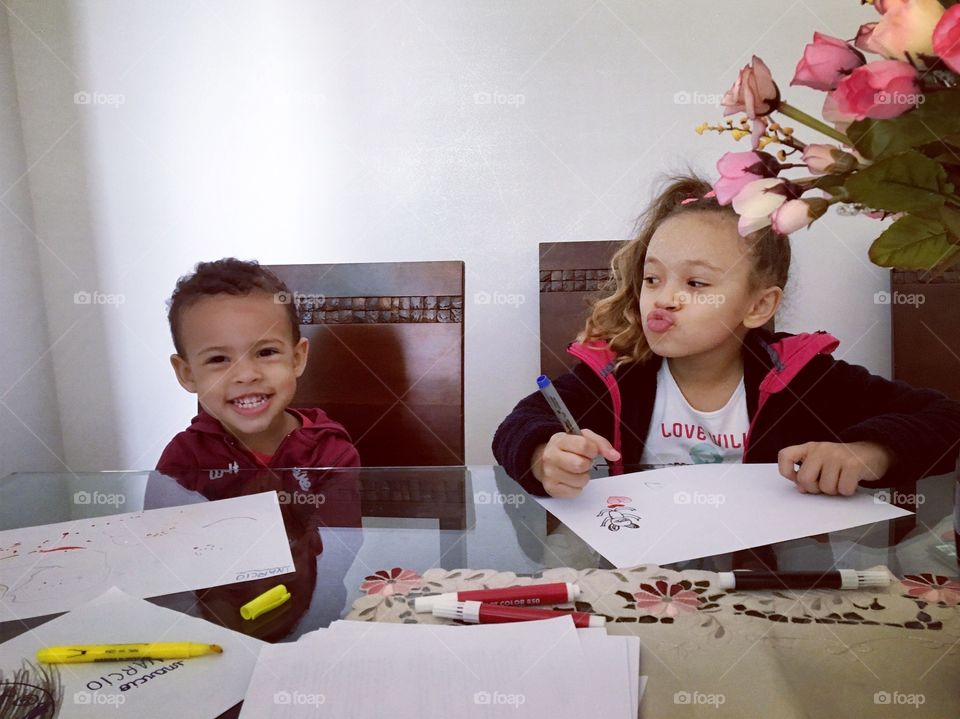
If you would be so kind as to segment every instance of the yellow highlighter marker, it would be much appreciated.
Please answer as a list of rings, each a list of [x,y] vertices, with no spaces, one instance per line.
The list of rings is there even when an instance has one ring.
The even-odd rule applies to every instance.
[[[143,659],[180,659],[222,653],[224,649],[220,645],[189,642],[157,642],[153,643],[61,646],[42,648],[37,651],[38,662],[49,663],[80,663],[106,661],[117,661]]]
[[[240,613],[243,619],[248,620],[252,620],[267,612],[275,609],[290,599],[291,595],[282,583],[262,594],[245,604],[240,609]]]

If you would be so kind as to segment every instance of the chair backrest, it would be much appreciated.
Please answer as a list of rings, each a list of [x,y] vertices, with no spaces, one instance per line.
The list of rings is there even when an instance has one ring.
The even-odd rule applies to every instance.
[[[583,328],[590,310],[590,301],[606,294],[605,288],[611,278],[611,261],[616,251],[622,247],[625,240],[539,243],[540,311],[540,365],[542,374],[546,374],[553,379],[571,369],[577,361],[566,352],[566,348]],[[775,324],[772,318],[764,327],[773,333]]]
[[[583,327],[589,312],[589,300],[602,295],[604,287],[610,278],[611,259],[624,241],[541,242],[539,246],[540,354],[540,372],[554,379],[572,368],[577,361],[566,353],[566,349]]]
[[[299,311],[302,335],[311,341],[307,368],[298,385],[293,407],[318,407],[347,428],[365,466],[463,465],[464,461],[463,367],[463,310],[464,264],[459,261],[424,262],[275,265],[269,267],[290,288]]]

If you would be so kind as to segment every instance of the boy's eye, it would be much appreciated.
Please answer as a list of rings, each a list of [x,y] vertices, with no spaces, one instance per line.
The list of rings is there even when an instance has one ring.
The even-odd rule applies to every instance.
[[[227,361],[226,357],[222,355],[218,355],[210,357],[206,360],[205,364],[219,363]]]
[[[260,350],[258,354],[263,357],[272,356],[270,355],[278,354],[279,350],[275,348],[269,347],[271,348],[265,348]]]
[[[705,282],[694,280],[690,280],[688,283],[689,286],[699,289],[708,286]]]

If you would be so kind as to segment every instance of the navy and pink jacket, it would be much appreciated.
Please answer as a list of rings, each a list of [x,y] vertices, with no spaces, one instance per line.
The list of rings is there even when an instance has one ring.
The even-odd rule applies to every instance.
[[[813,441],[832,442],[872,441],[888,447],[896,459],[884,479],[864,486],[900,486],[920,478],[953,470],[960,447],[960,404],[933,390],[914,388],[901,381],[890,381],[831,356],[839,341],[825,332],[793,335],[752,329],[743,343],[744,384],[750,424],[744,447],[743,463],[775,463],[782,448]],[[640,463],[656,397],[656,376],[663,358],[655,356],[643,363],[629,362],[616,366],[614,353],[604,343],[572,344],[567,351],[580,361],[572,371],[555,380],[554,385],[580,426],[606,437],[623,456],[611,469],[616,474]],[[520,401],[494,434],[493,451],[498,463],[528,491],[543,495],[543,487],[530,470],[534,450],[563,428],[538,391]]]

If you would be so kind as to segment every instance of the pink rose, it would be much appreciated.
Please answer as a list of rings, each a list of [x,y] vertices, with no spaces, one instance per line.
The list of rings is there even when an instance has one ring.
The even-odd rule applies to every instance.
[[[749,152],[729,152],[724,154],[717,163],[717,167],[720,177],[713,187],[718,203],[722,205],[728,205],[739,192],[748,184],[754,180],[776,176],[781,168],[780,163],[772,156],[764,152],[753,151]]]
[[[759,57],[753,55],[752,62],[741,70],[734,84],[723,97],[721,104],[725,108],[724,116],[743,112],[751,119],[767,115],[776,110],[780,102],[779,90],[773,80],[769,69]]]
[[[802,85],[825,91],[835,89],[840,80],[855,68],[865,64],[865,57],[842,40],[815,31],[813,42],[805,46],[804,53],[797,66],[791,85]]]
[[[830,95],[836,104],[836,110],[842,115],[849,115],[860,121],[866,118],[887,119],[899,116],[919,104],[921,96],[917,70],[907,63],[895,60],[886,60],[873,62],[855,69],[850,75],[842,80],[836,89]]]
[[[826,95],[822,109],[822,114],[825,120],[833,124],[836,129],[845,133],[850,124],[856,119],[852,114],[844,113],[839,110],[834,91]]]
[[[935,28],[932,40],[934,52],[938,55],[949,68],[955,72],[960,73],[960,5],[954,5],[945,12]]]
[[[851,171],[857,167],[859,163],[856,157],[833,145],[821,144],[807,144],[803,150],[802,158],[808,169],[812,174],[821,175],[834,172],[843,173]]]
[[[874,43],[872,38],[873,32],[878,24],[877,22],[872,22],[861,25],[854,40],[855,47],[866,52],[878,54],[882,54],[882,49]]]
[[[870,44],[879,49],[880,53],[889,58],[905,60],[909,57],[916,61],[919,54],[933,55],[932,35],[938,22],[945,11],[939,0],[900,0],[896,2],[887,2],[882,5],[882,16],[870,36]]]
[[[733,207],[739,216],[738,229],[740,235],[744,237],[771,224],[770,216],[787,200],[787,181],[781,178],[764,178],[748,182],[733,199]]]
[[[816,219],[824,214],[829,204],[824,198],[813,198],[808,200],[800,199],[794,199],[788,200],[779,206],[770,217],[771,225],[776,232],[787,235],[808,226]]]

